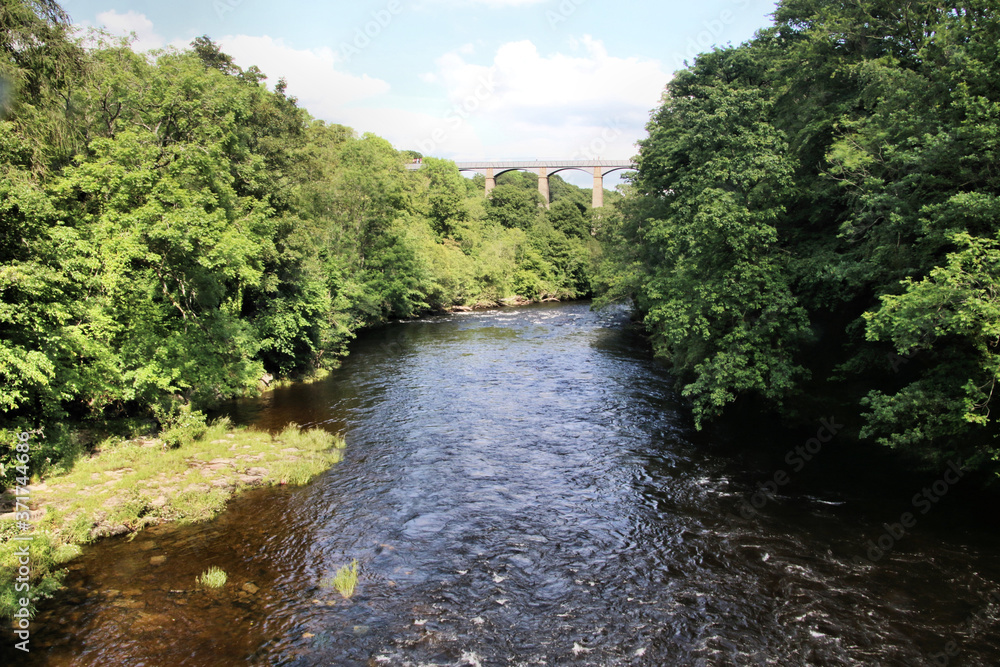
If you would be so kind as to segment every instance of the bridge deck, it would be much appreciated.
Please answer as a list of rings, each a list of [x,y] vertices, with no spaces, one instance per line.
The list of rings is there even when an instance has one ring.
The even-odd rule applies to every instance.
[[[489,161],[455,162],[460,171],[484,170],[489,169],[500,170],[523,169],[537,169],[541,168],[556,169],[579,168],[583,169],[606,168],[635,169],[637,164],[630,160],[535,160],[533,161]],[[423,165],[418,163],[407,164],[408,169],[418,169]]]
[[[476,171],[486,175],[485,192],[487,196],[496,186],[496,177],[506,172],[516,170],[535,170],[539,177],[538,182],[539,192],[548,207],[549,203],[549,176],[564,170],[575,169],[593,172],[594,180],[592,207],[596,209],[604,205],[603,177],[609,173],[619,170],[634,170],[638,166],[631,160],[536,160],[532,161],[500,161],[456,162],[459,171]],[[420,160],[406,165],[407,170],[418,170],[423,166]]]

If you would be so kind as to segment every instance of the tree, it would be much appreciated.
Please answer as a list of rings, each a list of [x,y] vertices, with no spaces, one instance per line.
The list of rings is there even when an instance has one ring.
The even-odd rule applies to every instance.
[[[466,189],[465,180],[461,175],[453,162],[429,158],[425,158],[420,172],[428,178],[428,213],[432,222],[432,226],[436,233],[443,237],[453,236],[457,228],[469,219],[469,211],[465,203]]]
[[[586,215],[588,209],[578,203],[568,199],[561,199],[553,203],[548,211],[548,218],[554,228],[569,236],[585,238],[590,236],[590,227]]]
[[[235,65],[232,57],[222,52],[220,47],[205,34],[194,39],[190,44],[194,52],[204,65],[205,67],[217,70],[227,75],[236,75],[241,73],[241,69]]]
[[[658,354],[670,360],[686,383],[682,392],[692,400],[698,424],[719,414],[725,405],[751,391],[779,405],[806,371],[794,358],[808,334],[807,318],[791,291],[775,225],[784,212],[783,201],[791,187],[792,168],[781,133],[766,122],[773,103],[760,77],[761,64],[749,51],[730,49],[703,55],[692,69],[678,73],[649,125],[650,137],[641,142],[636,190],[652,201],[656,217],[637,221],[628,230],[637,237],[625,241],[644,244],[643,273],[634,289]],[[637,207],[634,212],[645,216],[651,207]]]
[[[786,418],[820,406],[863,414],[862,436],[896,448],[931,466],[953,456],[970,466],[996,466],[997,422],[991,411],[997,365],[994,302],[1000,186],[995,166],[1000,144],[1000,105],[995,86],[1000,21],[993,3],[974,0],[946,6],[929,2],[826,3],[819,0],[783,0],[775,11],[775,25],[741,47],[704,54],[674,78],[641,146],[639,168],[628,196],[613,216],[601,212],[598,234],[615,242],[600,278],[608,297],[634,298],[650,327],[658,353],[674,361],[700,421],[718,414],[724,405],[753,396],[763,397]]]
[[[507,228],[515,228],[527,230],[532,227],[542,205],[541,198],[537,190],[525,189],[516,185],[499,185],[492,190],[487,200],[486,213],[488,220]]]

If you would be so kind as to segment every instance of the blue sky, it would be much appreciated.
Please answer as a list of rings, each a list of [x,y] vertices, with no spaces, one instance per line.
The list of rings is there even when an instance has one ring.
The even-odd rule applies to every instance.
[[[694,55],[715,45],[739,44],[770,23],[774,0],[703,0],[699,2],[653,2],[633,0],[398,0],[309,2],[302,0],[176,0],[172,1],[66,0],[63,5],[78,26],[103,26],[117,34],[137,33],[136,50],[186,45],[195,37],[206,33],[242,66],[258,65],[268,76],[269,86],[285,76],[289,90],[313,116],[383,136],[398,147],[456,160],[593,158],[626,159],[634,155],[648,118],[673,72]],[[586,174],[565,177],[589,188]]]

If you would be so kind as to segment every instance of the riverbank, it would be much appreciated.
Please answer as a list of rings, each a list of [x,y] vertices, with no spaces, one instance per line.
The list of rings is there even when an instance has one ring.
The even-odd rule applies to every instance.
[[[567,293],[544,293],[537,298],[531,298],[515,295],[498,299],[481,299],[427,311],[407,319],[408,321],[436,315],[473,312],[505,308],[514,308],[546,303],[581,301],[588,301],[590,297],[580,297]],[[318,368],[306,374],[282,377],[277,377],[267,372],[260,380],[259,385],[260,395],[296,384],[310,384],[323,381],[331,374],[331,368]],[[391,320],[387,322],[365,326],[352,331],[352,335],[357,335],[401,320]],[[347,356],[346,350],[336,362],[336,366],[339,366],[341,359]]]
[[[19,531],[13,489],[8,489],[0,498],[0,542],[0,616],[9,617],[20,607],[19,600],[27,595],[33,603],[59,589],[64,571],[59,567],[79,555],[82,545],[105,536],[135,533],[148,526],[172,521],[187,522],[204,521],[218,514],[235,494],[253,487],[306,483],[341,460],[342,438],[318,429],[303,430],[292,424],[276,435],[245,428],[235,428],[224,418],[213,425],[163,433],[159,438],[107,439],[91,455],[77,460],[67,472],[35,481],[28,489],[31,533]],[[12,538],[31,534],[29,591],[15,591],[19,543]]]
[[[496,300],[480,300],[468,305],[455,305],[442,309],[445,313],[468,312],[506,307],[521,307],[535,304],[579,300],[579,297],[563,294],[544,294],[539,298],[535,299],[516,295]]]

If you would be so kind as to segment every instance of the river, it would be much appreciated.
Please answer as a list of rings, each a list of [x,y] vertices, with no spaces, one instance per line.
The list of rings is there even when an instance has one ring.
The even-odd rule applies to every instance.
[[[993,529],[943,501],[923,515],[907,491],[854,483],[807,493],[776,485],[777,495],[753,497],[762,482],[797,471],[748,467],[696,434],[670,376],[616,312],[602,314],[578,302],[439,316],[371,331],[357,340],[342,367],[321,383],[288,387],[231,408],[235,420],[274,430],[291,421],[346,434],[345,460],[305,488],[251,491],[213,522],[192,526],[158,526],[131,539],[103,539],[74,561],[63,592],[33,621],[31,664],[50,665],[932,665],[994,665],[1000,663],[1000,607],[986,598],[1000,587],[1000,546]],[[361,564],[356,596],[347,601],[321,582],[354,558]],[[193,580],[211,564],[229,572],[229,584],[218,592],[198,590]],[[915,516],[904,535],[891,535],[906,510]],[[881,538],[886,549],[866,560],[867,541]],[[822,452],[803,466],[825,467]]]

